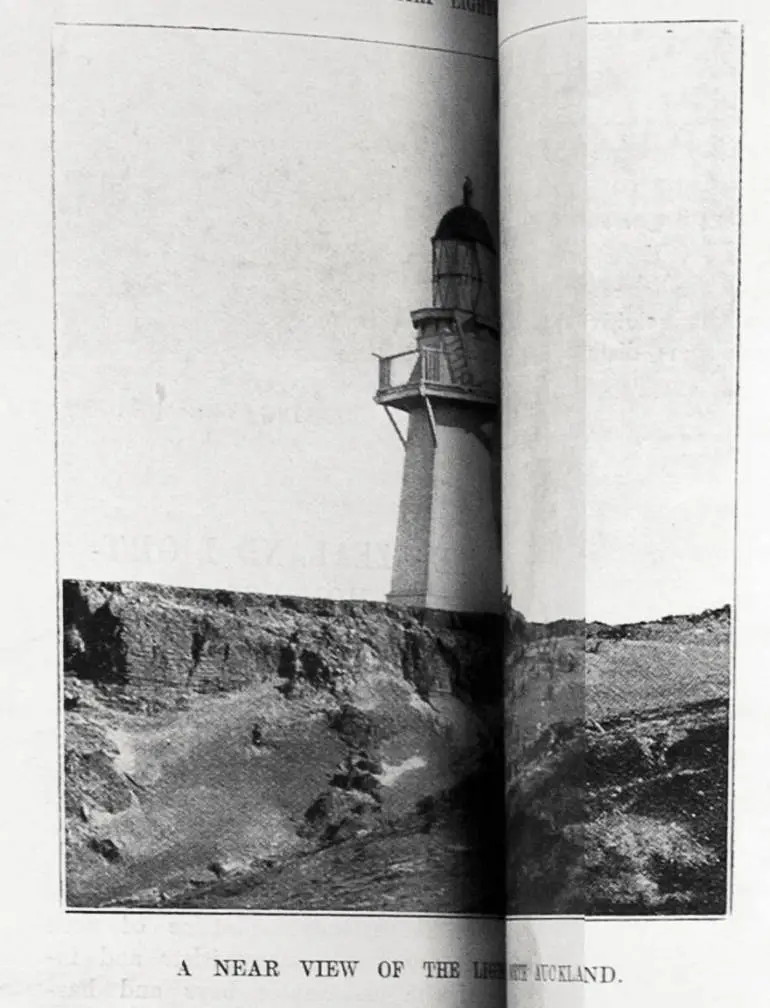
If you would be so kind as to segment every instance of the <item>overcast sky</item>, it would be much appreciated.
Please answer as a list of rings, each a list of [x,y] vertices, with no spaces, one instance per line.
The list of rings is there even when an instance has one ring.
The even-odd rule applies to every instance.
[[[588,132],[581,89],[586,79],[584,25],[566,25],[548,32],[532,32],[508,43],[503,52],[503,79],[511,81],[505,122],[512,168],[504,185],[514,266],[504,274],[505,299],[512,324],[505,340],[507,408],[506,580],[520,609],[534,620],[583,615],[616,623],[696,611],[728,603],[732,598],[739,153],[740,29],[736,24],[668,24],[590,25],[588,72]]]
[[[371,399],[377,381],[373,353],[406,350],[414,342],[408,312],[430,302],[430,239],[440,214],[459,199],[463,175],[473,176],[478,204],[495,226],[495,122],[478,110],[488,108],[494,96],[491,63],[466,57],[358,42],[152,29],[60,28],[55,37],[61,574],[313,595],[382,598],[388,589],[403,452],[383,413]],[[559,312],[575,314],[560,282],[568,245],[557,257],[542,226],[536,239],[547,268],[516,271],[545,328],[528,358],[517,345],[508,399],[525,401],[525,376],[539,369],[535,411],[522,418],[509,479],[506,566],[515,573],[514,595],[532,618],[549,619],[583,612],[609,622],[719,606],[731,597],[733,523],[735,292],[737,262],[738,37],[734,26],[597,26],[592,29],[585,436],[559,400],[567,371],[559,354]],[[518,160],[535,175],[532,201],[517,211],[538,224],[538,193],[567,192],[557,156],[537,168],[537,158],[527,145],[540,134],[575,174],[563,136],[564,93],[559,96],[561,64],[547,65],[536,32],[517,55],[533,88]],[[569,454],[582,459],[585,491],[567,463]],[[549,86],[563,104],[549,120]],[[551,451],[546,481],[539,463]]]
[[[383,410],[372,402],[378,369],[372,354],[404,351],[415,343],[408,312],[430,303],[431,236],[442,213],[460,200],[463,176],[473,177],[476,203],[495,227],[496,144],[493,63],[468,57],[356,42],[176,30],[67,27],[55,37],[57,302],[59,343],[60,509],[61,572],[66,577],[152,580],[179,584],[323,596],[382,598],[389,587],[403,452]]]
[[[591,94],[601,96],[601,112],[591,122],[589,192],[589,346],[587,380],[587,603],[589,613],[660,615],[722,605],[731,600],[733,570],[740,92],[740,28],[734,25],[596,26],[591,43]]]

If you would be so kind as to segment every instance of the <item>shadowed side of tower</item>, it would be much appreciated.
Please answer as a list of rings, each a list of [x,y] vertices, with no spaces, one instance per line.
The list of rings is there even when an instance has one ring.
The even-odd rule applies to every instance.
[[[500,606],[499,549],[494,509],[492,460],[486,437],[466,409],[437,402],[434,406],[436,430],[435,441],[426,410],[414,410],[409,420],[391,590],[387,599],[398,604],[462,611],[496,612]]]
[[[417,332],[415,349],[380,359],[379,387],[374,400],[385,407],[404,444],[405,455],[391,588],[387,599],[398,604],[458,611],[496,612],[501,604],[499,509],[499,338],[496,307],[496,264],[492,238],[483,216],[470,205],[471,185],[466,179],[463,204],[445,213],[433,239],[433,306],[412,312],[412,321]],[[408,427],[405,439],[390,410],[408,413]]]

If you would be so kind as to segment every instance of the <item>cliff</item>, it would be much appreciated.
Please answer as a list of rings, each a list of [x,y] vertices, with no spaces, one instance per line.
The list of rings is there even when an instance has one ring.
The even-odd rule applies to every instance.
[[[78,906],[116,904],[308,909],[329,909],[381,909],[494,913],[502,909],[501,621],[498,617],[409,610],[372,602],[336,601],[187,589],[150,584],[67,581],[62,594],[65,727],[65,785],[68,904]],[[336,883],[320,883],[329,862],[334,862]]]
[[[67,900],[69,905],[424,912],[501,914],[506,908],[513,914],[720,914],[726,907],[728,843],[730,609],[620,626],[568,622],[534,625],[509,612],[505,656],[498,617],[409,610],[376,603],[275,597],[136,584],[65,582],[63,592]],[[502,667],[506,691],[505,761],[502,744]]]
[[[731,613],[728,608],[619,626],[563,622],[530,626],[515,613],[509,613],[506,673],[508,912],[517,914],[666,915],[724,914],[727,905],[730,651]]]

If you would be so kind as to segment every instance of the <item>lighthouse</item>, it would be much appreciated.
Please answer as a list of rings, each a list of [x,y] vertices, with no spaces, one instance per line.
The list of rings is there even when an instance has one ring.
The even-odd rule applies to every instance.
[[[497,612],[501,606],[499,438],[499,324],[497,306],[497,262],[492,234],[482,214],[472,204],[472,184],[466,177],[462,203],[446,211],[432,237],[432,305],[410,312],[417,345],[407,351],[379,359],[379,382],[374,401],[383,406],[404,447],[404,463],[389,602],[396,604],[465,612]],[[401,428],[394,410],[406,415],[406,434]]]

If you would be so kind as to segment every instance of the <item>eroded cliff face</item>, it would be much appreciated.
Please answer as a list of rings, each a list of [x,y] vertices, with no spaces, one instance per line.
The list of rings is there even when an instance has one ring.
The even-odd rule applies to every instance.
[[[495,913],[503,908],[503,795],[501,731],[501,621],[496,617],[406,610],[378,603],[285,598],[124,583],[65,582],[63,589],[67,894],[69,905],[129,904],[304,909],[373,909]],[[334,864],[335,883],[322,883],[329,862]]]
[[[228,692],[276,675],[285,681],[335,687],[351,674],[375,667],[397,672],[422,695],[441,689],[482,702],[500,699],[500,621],[494,616],[407,609],[369,601],[353,602],[179,588],[143,583],[63,582],[64,672],[103,685],[119,685],[145,702],[167,704],[173,694]]]
[[[67,582],[63,599],[67,899],[74,906],[119,905],[270,909],[498,913],[504,909],[506,861],[508,913],[711,914],[725,909],[728,821],[730,611],[617,627],[575,624],[528,625],[511,614],[505,667],[506,761],[502,754],[502,622],[496,618],[412,611],[385,605],[184,590],[153,585]]]
[[[730,610],[726,609],[624,626],[570,623],[535,626],[510,613],[506,678],[508,877],[509,913],[619,915],[724,913],[726,905],[729,759]]]

